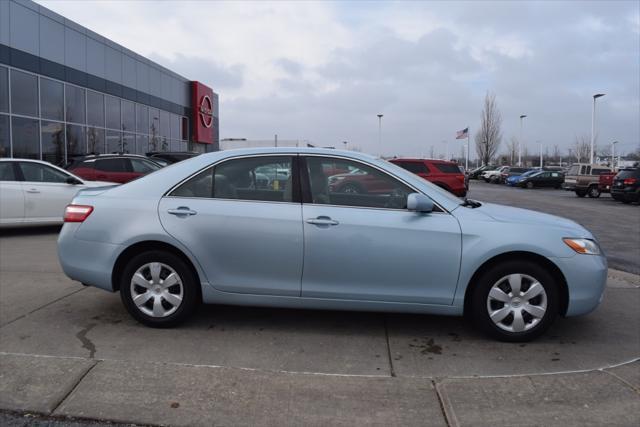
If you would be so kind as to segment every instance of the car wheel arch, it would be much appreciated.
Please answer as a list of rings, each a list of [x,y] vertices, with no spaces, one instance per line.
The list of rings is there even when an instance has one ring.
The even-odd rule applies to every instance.
[[[568,286],[564,275],[557,265],[546,257],[532,252],[522,251],[513,251],[497,255],[487,260],[481,265],[476,270],[467,284],[464,297],[464,315],[470,313],[471,298],[474,288],[477,284],[480,277],[487,271],[494,266],[503,262],[516,260],[523,261],[529,261],[540,265],[548,270],[554,278],[559,287],[558,291],[560,297],[559,306],[559,314],[563,316],[567,313],[569,302]]]
[[[169,252],[179,257],[184,261],[191,271],[195,278],[202,282],[202,277],[190,258],[182,251],[176,247],[165,242],[149,240],[150,241],[145,241],[137,242],[129,246],[123,251],[119,255],[115,261],[111,276],[112,288],[114,292],[118,292],[120,287],[119,280],[123,273],[128,261],[134,256],[140,253],[155,250],[160,250]],[[200,292],[201,294],[201,290],[199,286]]]

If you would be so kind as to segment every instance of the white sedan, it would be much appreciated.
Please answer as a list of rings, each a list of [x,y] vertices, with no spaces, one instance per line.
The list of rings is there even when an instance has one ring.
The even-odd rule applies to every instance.
[[[54,225],[63,223],[63,216],[66,205],[70,203],[79,190],[90,187],[100,187],[118,185],[110,182],[86,181],[61,168],[44,161],[25,159],[0,159],[0,227],[6,227],[36,225]]]

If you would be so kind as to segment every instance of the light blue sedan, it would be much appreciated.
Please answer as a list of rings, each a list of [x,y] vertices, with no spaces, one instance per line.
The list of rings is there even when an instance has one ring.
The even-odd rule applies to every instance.
[[[59,259],[66,274],[72,279],[113,292],[118,291],[127,310],[139,321],[153,327],[170,327],[186,319],[200,303],[323,309],[386,311],[468,316],[484,331],[501,340],[525,342],[543,333],[558,315],[574,316],[589,313],[601,302],[606,280],[607,262],[591,232],[567,219],[522,209],[458,199],[408,171],[368,155],[335,150],[292,148],[266,148],[216,152],[188,159],[116,188],[83,190],[67,208],[58,243]],[[355,169],[361,170],[362,193],[342,192],[331,183],[330,177]],[[286,171],[287,180],[258,180],[258,172],[267,169]]]

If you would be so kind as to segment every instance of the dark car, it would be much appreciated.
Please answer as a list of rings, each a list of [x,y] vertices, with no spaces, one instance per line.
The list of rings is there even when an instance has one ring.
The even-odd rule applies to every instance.
[[[103,154],[101,155],[89,155],[75,158],[64,168],[87,180],[94,181],[106,181],[120,183],[125,183],[162,168],[162,166],[146,157],[138,155],[126,154]]]
[[[517,184],[519,187],[531,189],[537,187],[549,187],[559,189],[564,181],[564,176],[561,172],[553,171],[545,171],[543,170],[526,176],[519,180]]]
[[[611,189],[611,196],[616,200],[626,203],[636,202],[640,203],[640,166],[637,167],[621,169],[614,179]]]
[[[155,161],[156,161],[164,166],[182,161],[196,156],[200,154],[196,152],[149,152],[145,155]]]
[[[428,159],[404,159],[396,158],[389,161],[427,180],[459,197],[464,197],[468,190],[468,180],[457,163],[449,161]]]

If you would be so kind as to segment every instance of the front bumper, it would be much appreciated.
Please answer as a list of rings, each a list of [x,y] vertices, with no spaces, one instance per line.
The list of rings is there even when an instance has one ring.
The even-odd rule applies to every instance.
[[[569,301],[566,316],[575,316],[587,314],[592,311],[601,303],[607,279],[607,273],[608,269],[606,257],[603,255],[587,255],[577,254],[570,258],[552,258],[551,260],[560,268],[567,282]]]

